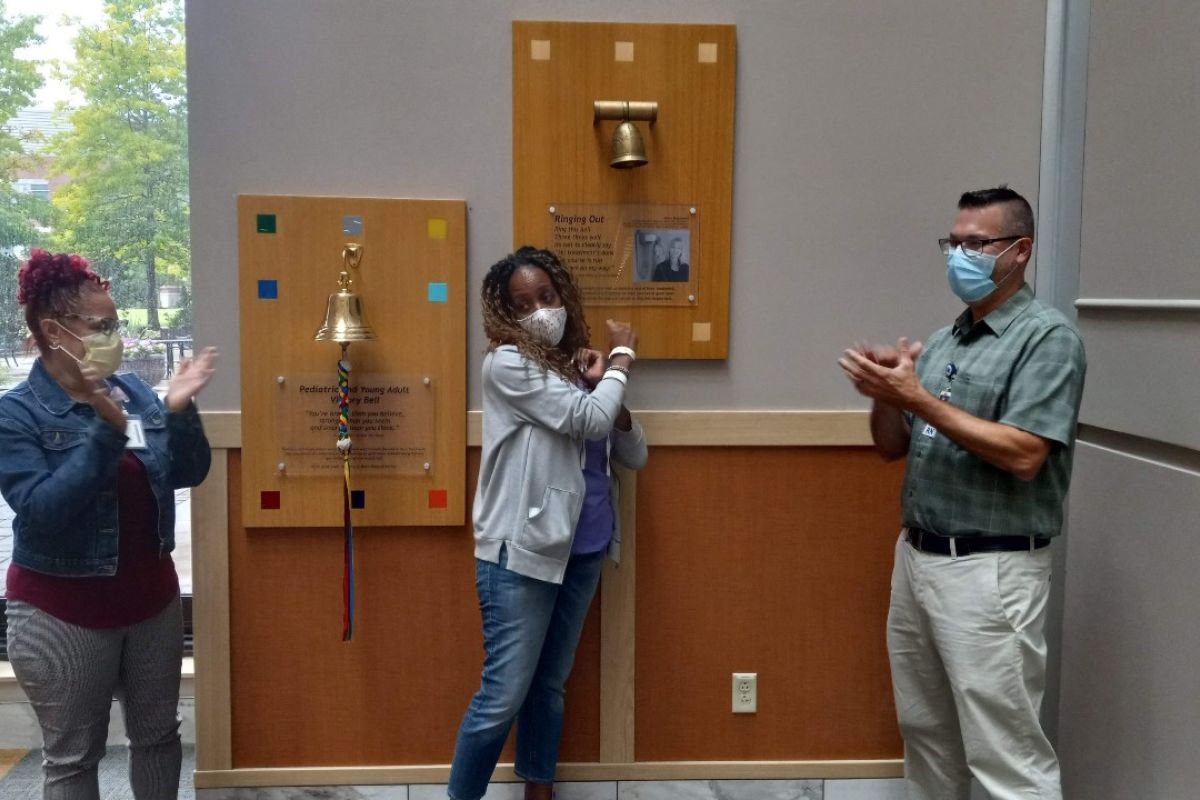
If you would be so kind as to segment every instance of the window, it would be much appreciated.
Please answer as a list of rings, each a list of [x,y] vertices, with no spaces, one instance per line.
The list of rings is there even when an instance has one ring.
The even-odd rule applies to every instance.
[[[45,179],[26,179],[19,179],[14,183],[14,187],[18,192],[31,195],[41,200],[46,201],[50,201],[50,190],[49,181]]]
[[[0,161],[8,172],[0,182],[0,393],[25,379],[36,355],[27,349],[23,309],[16,304],[17,270],[31,247],[82,253],[112,285],[113,296],[127,325],[126,367],[163,392],[175,367],[191,350],[191,305],[184,14],[181,0],[4,0],[0,7]],[[190,637],[190,491],[177,492],[177,548],[175,554]],[[0,499],[0,610],[3,604],[3,577],[11,558],[13,511]],[[4,647],[3,617],[0,613],[0,650]]]

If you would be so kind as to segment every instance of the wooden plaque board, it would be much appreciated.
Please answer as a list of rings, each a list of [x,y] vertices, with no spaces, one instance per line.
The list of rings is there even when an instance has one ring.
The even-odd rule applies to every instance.
[[[355,242],[363,247],[361,264],[349,272],[377,340],[350,344],[350,390],[389,383],[420,396],[415,404],[391,407],[419,416],[421,459],[368,463],[366,448],[370,416],[367,406],[352,405],[349,430],[354,441],[357,421],[363,447],[358,470],[352,455],[352,487],[360,492],[361,506],[353,511],[355,526],[462,525],[465,511],[466,391],[466,291],[465,206],[463,201],[242,195],[238,199],[241,376],[243,456],[242,505],[246,527],[334,527],[342,525],[342,479],[339,471],[314,469],[286,449],[298,436],[294,397],[301,387],[323,377],[336,386],[340,345],[313,339],[324,320],[328,296],[337,289],[344,245]],[[334,454],[338,434],[332,425],[325,437],[316,429],[316,442],[326,441]]]
[[[736,29],[733,25],[700,25],[515,21],[513,27],[513,166],[514,245],[551,246],[546,224],[551,206],[639,205],[696,208],[690,258],[696,269],[694,299],[686,305],[588,305],[593,344],[604,345],[604,319],[610,317],[631,320],[640,337],[638,357],[696,359],[726,358],[728,350],[730,253]],[[593,122],[592,102],[596,100],[657,101],[658,122],[635,122],[645,142],[649,164],[635,169],[614,169],[609,166],[613,133],[619,121]]]

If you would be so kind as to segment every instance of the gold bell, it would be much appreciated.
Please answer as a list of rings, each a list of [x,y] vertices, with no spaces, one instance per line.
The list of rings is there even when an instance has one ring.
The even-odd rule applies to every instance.
[[[610,167],[621,169],[640,167],[648,163],[643,140],[639,131],[632,122],[625,120],[615,130],[612,142],[612,157],[610,161]]]
[[[344,344],[357,341],[367,341],[377,339],[376,335],[365,319],[361,299],[358,295],[351,291],[352,282],[347,271],[340,272],[339,291],[328,296],[325,322],[315,335],[315,341],[332,341]]]

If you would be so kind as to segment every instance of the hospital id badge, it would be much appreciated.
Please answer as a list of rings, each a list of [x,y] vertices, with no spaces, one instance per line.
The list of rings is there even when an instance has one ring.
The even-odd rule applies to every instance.
[[[126,449],[139,450],[146,449],[145,431],[142,420],[139,416],[128,416],[125,434],[127,438]]]

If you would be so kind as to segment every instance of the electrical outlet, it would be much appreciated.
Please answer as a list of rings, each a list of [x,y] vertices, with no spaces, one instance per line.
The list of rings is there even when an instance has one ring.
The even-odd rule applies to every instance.
[[[757,713],[757,673],[742,673],[734,672],[732,676],[732,713]]]

